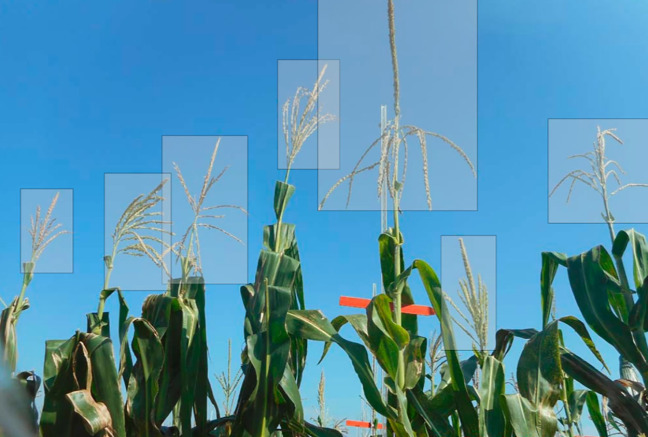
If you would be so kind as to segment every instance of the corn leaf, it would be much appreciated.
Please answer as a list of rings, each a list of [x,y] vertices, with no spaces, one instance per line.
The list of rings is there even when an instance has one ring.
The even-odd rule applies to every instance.
[[[448,366],[449,374],[452,380],[451,385],[453,389],[457,411],[461,421],[463,432],[467,435],[479,436],[479,422],[477,413],[471,402],[470,395],[462,371],[455,344],[451,316],[447,309],[440,282],[434,270],[424,261],[415,260],[413,266],[417,269],[430,301],[434,308],[441,325],[441,330]]]
[[[287,331],[292,335],[310,340],[335,343],[346,352],[363,387],[363,391],[367,400],[378,413],[390,417],[395,417],[394,412],[387,408],[382,399],[381,394],[374,381],[374,376],[366,349],[360,344],[344,339],[319,310],[290,310],[286,320]]]
[[[586,387],[608,398],[609,407],[614,413],[626,426],[633,436],[639,433],[644,433],[648,435],[648,414],[645,410],[620,383],[613,381],[581,358],[574,354],[569,352],[562,352],[561,357],[562,365],[566,373],[567,373]],[[598,407],[594,403],[593,399],[589,399],[588,407],[591,403],[592,407],[591,411]]]
[[[75,419],[78,415],[75,411],[67,394],[84,389],[91,391],[93,402],[104,405],[110,415],[112,432],[119,436],[126,434],[122,397],[113,352],[112,343],[109,338],[89,333],[77,333],[68,340],[55,340],[46,342],[46,351],[44,371],[44,380],[45,396],[41,418],[41,432],[44,437],[57,437],[71,435],[80,436],[87,435],[82,420]]]
[[[497,360],[494,356],[486,356],[481,367],[481,371],[479,389],[480,400],[479,405],[479,416],[480,436],[491,437],[503,436],[505,431],[505,419],[503,410],[501,404],[501,398],[505,391],[505,382],[504,367],[501,361]]]
[[[549,322],[554,300],[554,290],[552,286],[557,270],[560,265],[566,266],[567,256],[563,254],[554,252],[543,252],[542,255],[541,286],[541,297],[543,329]]]
[[[153,413],[156,399],[159,392],[159,385],[158,380],[164,361],[164,352],[160,338],[154,327],[146,319],[138,318],[133,321],[134,331],[132,347],[137,361],[133,367],[128,387],[128,398],[126,406],[126,410],[136,429],[136,435],[147,437],[156,437],[162,435],[158,425],[154,421]]]
[[[610,256],[603,247],[599,246],[580,255],[569,258],[567,262],[569,278],[573,294],[587,324],[602,338],[616,348],[618,352],[639,369],[643,373],[648,372],[648,363],[646,359],[648,351],[645,345],[645,336],[643,342],[637,343],[629,326],[625,323],[613,312],[607,295],[622,292]]]

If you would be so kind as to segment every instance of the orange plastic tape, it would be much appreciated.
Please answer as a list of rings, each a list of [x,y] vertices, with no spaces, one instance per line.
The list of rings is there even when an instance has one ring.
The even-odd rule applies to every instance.
[[[405,314],[410,314],[424,316],[430,316],[436,314],[433,308],[428,306],[418,305],[407,305],[402,307],[401,312]],[[352,297],[342,296],[339,301],[339,306],[358,308],[366,308],[372,300],[369,299]]]
[[[366,428],[371,428],[371,423],[367,422],[350,420],[347,420],[345,424],[349,427]],[[378,423],[376,427],[376,429],[383,429],[383,425],[379,423]]]

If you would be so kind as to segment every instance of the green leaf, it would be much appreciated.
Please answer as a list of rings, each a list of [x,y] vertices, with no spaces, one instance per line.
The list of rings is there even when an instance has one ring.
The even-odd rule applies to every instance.
[[[456,405],[464,433],[468,435],[477,436],[479,432],[479,422],[477,413],[473,407],[463,375],[455,344],[451,315],[447,309],[440,282],[434,270],[424,261],[416,260],[413,265],[418,271],[431,303],[441,324],[441,330],[449,371],[452,381]]]
[[[390,306],[391,300],[386,294],[380,294],[373,298],[367,309],[367,314],[369,341],[371,345],[371,349],[378,361],[388,374],[395,380],[397,379],[399,353],[406,347],[410,339],[409,333],[403,328],[394,322],[392,312]]]
[[[648,275],[648,244],[644,236],[633,229],[620,231],[616,236],[613,245],[612,252],[615,257],[622,257],[629,243],[631,247],[633,256],[633,274],[635,287],[640,287]]]
[[[44,380],[45,396],[41,418],[41,432],[44,437],[57,437],[69,435],[83,435],[81,423],[74,419],[75,413],[67,394],[83,389],[90,390],[94,402],[104,404],[110,414],[113,430],[116,435],[126,435],[122,396],[114,358],[112,343],[109,338],[88,333],[78,333],[66,341],[58,340],[46,342],[46,352],[44,372]]]
[[[597,430],[599,437],[608,437],[607,426],[601,410],[596,392],[590,390],[587,394],[586,399],[586,403],[588,410],[590,418]]]
[[[262,319],[253,333],[247,337],[247,357],[251,365],[247,367],[241,392],[235,427],[236,433],[245,431],[251,435],[267,435],[274,431],[281,421],[290,419],[302,406],[288,403],[289,398],[277,398],[275,394],[284,375],[288,362],[290,347],[290,341],[286,328],[286,316],[289,309],[291,297],[289,288],[270,286],[266,286],[264,291],[256,290],[256,295],[249,301],[248,314],[251,307],[262,307]],[[290,391],[284,382],[284,389]]]
[[[566,373],[582,384],[586,387],[608,398],[608,404],[610,408],[614,413],[629,429],[636,433],[644,433],[648,435],[648,414],[645,410],[628,392],[622,385],[612,380],[586,362],[586,361],[574,354],[569,352],[562,352],[561,357],[562,365]]]
[[[290,334],[301,338],[315,341],[330,342],[337,344],[347,355],[351,361],[355,371],[361,382],[366,399],[379,414],[390,417],[395,417],[394,412],[387,408],[382,399],[381,394],[375,383],[374,376],[366,349],[360,344],[349,341],[340,336],[336,330],[320,311],[310,310],[290,310],[286,320],[286,325]]]
[[[425,395],[420,388],[416,387],[411,390],[407,390],[407,398],[409,403],[424,421],[427,428],[431,431],[433,436],[446,437],[451,437],[453,434],[453,430],[445,416],[447,415],[440,413],[433,403]]]
[[[395,382],[391,377],[385,377],[384,382],[389,392],[390,402],[390,406],[395,406],[398,412],[398,417],[394,418],[390,417],[387,418],[389,429],[393,430],[397,437],[409,437],[415,434],[408,413],[408,403],[406,394]]]
[[[417,336],[418,337],[413,337],[407,346],[404,353],[405,371],[405,390],[413,389],[418,386],[422,389],[425,381],[425,360],[426,356],[427,340],[425,337]]]
[[[76,414],[82,419],[84,427],[89,436],[93,436],[105,429],[110,429],[112,424],[110,413],[107,408],[103,403],[97,402],[93,399],[90,390],[85,389],[71,392],[66,395]]]
[[[307,435],[314,437],[341,437],[344,435],[340,431],[333,429],[329,428],[319,427],[308,422],[304,422],[305,431]]]
[[[642,372],[648,372],[648,364],[646,360],[646,354],[637,347],[629,326],[620,319],[612,311],[608,298],[608,294],[617,292],[620,288],[611,258],[604,248],[598,246],[590,251],[568,259],[568,271],[571,288],[583,317],[589,326],[602,338],[616,348],[618,352],[631,362]]]
[[[110,338],[110,321],[108,312],[104,312],[100,321],[98,317],[98,313],[90,313],[86,314],[87,324],[87,332],[91,332],[102,336]]]
[[[481,367],[481,371],[479,389],[480,400],[479,407],[479,414],[480,436],[496,437],[504,435],[505,429],[505,420],[504,413],[500,402],[501,398],[505,393],[505,382],[504,367],[501,361],[492,356],[486,356]]]
[[[154,421],[153,414],[155,403],[159,390],[159,384],[158,380],[164,364],[164,350],[158,333],[148,320],[141,318],[133,320],[134,333],[132,343],[132,348],[136,358],[136,362],[132,370],[131,377],[128,387],[128,398],[126,406],[126,411],[137,429],[137,434],[146,437],[160,435],[159,427]]]
[[[552,285],[554,279],[559,265],[567,266],[567,256],[561,253],[551,252],[542,252],[542,258],[541,283],[541,297],[543,329],[549,322],[553,306],[554,296],[554,291]]]
[[[274,198],[274,207],[275,215],[278,221],[282,217],[288,202],[294,193],[295,189],[295,186],[280,181],[276,181],[275,187]]]
[[[128,332],[130,325],[134,319],[134,317],[129,317],[129,308],[121,290],[118,290],[119,302],[120,307],[118,328],[119,330],[120,354],[119,377],[123,377],[124,384],[127,388],[133,364],[132,358],[128,342]]]
[[[402,248],[403,237],[399,234],[400,247],[396,239],[391,233],[382,233],[379,237],[379,245],[381,268],[382,278],[384,290],[388,292],[394,288],[392,285],[397,279],[394,268],[395,264],[394,258],[396,247],[400,252],[400,271],[405,273],[405,275],[401,275],[399,279],[405,279],[409,274],[409,269],[405,270],[404,255]],[[418,333],[418,324],[416,315],[402,314],[402,325],[410,334],[415,335]],[[403,281],[401,294],[402,306],[414,304],[413,296],[409,287],[405,281]]]
[[[628,322],[632,331],[640,335],[648,329],[648,276],[644,281],[641,286],[637,288],[638,299],[634,304],[630,312]]]
[[[0,313],[0,353],[2,353],[2,359],[1,363],[12,373],[16,371],[16,367],[18,354],[17,349],[16,318],[14,313],[16,306],[18,303],[18,298],[15,298],[11,304]]]
[[[542,409],[552,408],[560,398],[561,387],[563,376],[560,361],[560,342],[558,326],[557,322],[552,322],[545,329],[534,336],[525,344],[518,363],[517,372],[518,385],[520,394],[528,400],[535,406]]]
[[[371,345],[368,332],[367,321],[367,316],[364,314],[355,314],[351,315],[344,315],[334,318],[331,322],[331,324],[338,333],[347,322],[353,327],[357,334],[366,346],[366,347],[370,349]],[[331,342],[327,342],[324,347],[323,352],[318,364],[322,362],[328,352],[332,344]]]
[[[582,321],[573,316],[566,316],[557,320],[567,325],[573,329],[581,338],[586,345],[597,359],[604,367],[609,373],[611,371],[607,366],[602,356],[596,347],[586,327]]]
[[[285,255],[265,250],[262,250],[259,257],[254,286],[254,290],[258,293],[262,288],[265,281],[270,285],[291,289],[294,283],[297,272],[300,267],[299,261]],[[262,310],[256,307],[251,309],[248,313],[254,312],[254,314],[260,314],[255,310]]]
[[[567,403],[569,410],[571,414],[571,419],[573,424],[578,424],[581,419],[582,413],[586,400],[588,393],[592,392],[589,390],[585,390],[582,389],[578,390],[568,391]]]
[[[557,429],[557,420],[553,410],[543,411],[542,410],[520,394],[515,394],[511,395],[501,395],[502,403],[504,412],[507,420],[511,425],[514,431],[515,435],[527,437],[555,437]]]
[[[294,224],[283,223],[280,225],[276,224],[264,227],[263,242],[264,247],[269,250],[280,253],[284,253],[289,258],[298,262],[298,266],[295,272],[294,279],[291,289],[291,302],[290,309],[305,309],[305,303],[300,259]],[[306,363],[308,344],[307,340],[295,339],[291,339],[291,347],[290,356],[291,366],[298,385],[300,384]],[[279,240],[281,247],[277,246]],[[280,235],[278,239],[278,232]]]

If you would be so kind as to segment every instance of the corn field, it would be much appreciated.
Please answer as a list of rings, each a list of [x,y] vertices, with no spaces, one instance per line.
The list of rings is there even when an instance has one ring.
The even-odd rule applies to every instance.
[[[303,170],[296,168],[296,158],[313,144],[321,127],[344,120],[344,112],[334,115],[320,103],[331,81],[326,64],[319,64],[314,80],[299,87],[278,109],[280,146],[287,166],[266,190],[273,204],[257,204],[257,193],[250,193],[251,205],[233,203],[221,195],[237,188],[228,184],[232,163],[223,158],[226,134],[216,135],[209,151],[192,169],[172,161],[172,171],[129,201],[107,228],[105,254],[90,262],[105,273],[90,292],[92,304],[76,329],[58,338],[51,313],[41,324],[26,316],[43,304],[43,295],[35,290],[45,258],[64,240],[86,245],[93,226],[82,222],[78,231],[63,219],[59,191],[31,211],[22,224],[28,243],[22,250],[21,283],[14,291],[8,276],[0,292],[0,437],[283,437],[356,435],[382,437],[574,437],[586,435],[648,437],[648,244],[645,235],[630,226],[622,230],[612,211],[622,207],[622,195],[648,187],[648,182],[630,180],[613,149],[624,144],[624,132],[612,125],[590,131],[594,146],[568,158],[580,165],[554,181],[542,201],[564,195],[568,203],[594,191],[607,241],[590,240],[588,250],[567,254],[560,251],[571,247],[567,236],[562,247],[546,247],[535,255],[537,275],[520,284],[519,307],[527,311],[533,298],[539,302],[525,326],[493,328],[494,291],[461,236],[457,240],[461,256],[454,260],[464,273],[457,284],[441,280],[435,257],[415,249],[418,231],[407,223],[416,219],[402,205],[408,194],[421,196],[429,226],[436,227],[435,193],[453,188],[430,183],[437,152],[463,169],[459,175],[476,184],[479,176],[476,154],[452,137],[453,128],[420,126],[409,110],[406,97],[417,90],[407,70],[413,63],[398,63],[412,54],[398,45],[400,35],[413,29],[399,27],[399,12],[407,2],[380,0],[390,77],[390,100],[378,131],[363,134],[367,140],[351,171],[326,188],[322,197],[312,200]],[[228,227],[229,220],[254,222],[261,217],[269,223],[249,228],[262,244],[248,249],[258,255],[246,283],[239,286],[239,338],[227,338],[222,327],[231,296],[211,291],[213,285],[206,280],[210,235],[244,247],[249,239]],[[361,233],[339,246],[346,212],[333,215],[328,224],[296,213],[307,198],[319,218],[325,205],[340,195],[348,208],[359,180],[374,174],[376,202],[382,203],[383,222],[369,241]],[[326,276],[327,299],[336,300],[343,289],[357,285],[329,267],[333,258],[344,261],[358,278],[365,265],[373,266],[377,283],[363,308],[326,314],[311,302],[322,302],[311,290],[311,272]],[[163,278],[163,289],[146,295],[141,305],[115,273],[143,261]],[[39,369],[21,369],[20,354],[36,327],[47,334]],[[330,245],[297,238],[301,228],[315,227]],[[369,263],[350,255],[357,245],[373,247]],[[530,229],[517,227],[516,253],[523,253]],[[338,390],[362,408],[361,415],[342,408]],[[170,202],[188,209],[188,220],[181,221],[165,207]],[[460,350],[455,332],[466,334],[472,344],[471,350]],[[184,194],[180,198],[167,195],[172,185]],[[413,162],[420,163],[420,174],[408,175]],[[226,349],[214,350],[210,341],[226,342]],[[227,367],[215,365],[214,356],[223,357]],[[559,310],[573,302],[574,315]],[[424,189],[412,191],[414,177]],[[618,365],[609,364],[609,355],[618,358]],[[456,300],[448,292],[459,289]],[[372,220],[363,215],[363,227]]]

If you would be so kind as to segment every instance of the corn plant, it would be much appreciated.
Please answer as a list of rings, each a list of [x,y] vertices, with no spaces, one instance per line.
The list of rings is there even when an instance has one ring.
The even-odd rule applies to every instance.
[[[17,355],[17,343],[16,326],[22,312],[28,309],[30,305],[29,300],[26,296],[27,289],[33,279],[36,264],[44,251],[54,240],[70,231],[60,229],[63,224],[57,223],[53,213],[60,194],[56,192],[44,216],[41,217],[41,207],[37,206],[35,215],[30,217],[31,223],[28,231],[31,238],[31,253],[29,261],[23,263],[23,280],[20,292],[0,314],[0,350],[2,354],[2,364],[12,373],[16,371]]]
[[[495,349],[491,355],[476,355],[460,363],[454,348],[453,327],[440,284],[433,270],[422,261],[415,261],[414,266],[418,270],[441,324],[444,347],[448,362],[446,371],[449,377],[445,377],[436,392],[428,400],[428,409],[435,411],[456,411],[462,432],[466,435],[501,436],[522,435],[536,437],[553,437],[558,430],[558,419],[554,410],[561,396],[564,381],[563,356],[575,356],[562,345],[560,325],[566,325],[575,331],[600,362],[605,365],[584,324],[574,317],[565,317],[546,323],[540,332],[534,329],[512,330],[501,330],[497,332]],[[503,359],[510,348],[515,336],[526,340],[516,371],[518,384],[517,393],[505,394],[505,385]],[[573,410],[581,414],[584,400],[599,430],[603,430],[601,410],[596,407],[597,398],[593,392],[587,392],[573,401],[579,405]],[[476,367],[473,359],[478,359],[482,377],[478,391],[467,385]],[[454,393],[455,399],[443,396],[443,383],[448,380],[447,392]],[[543,281],[540,285],[544,295],[551,281]],[[480,400],[476,407],[469,402],[474,398]],[[478,433],[473,430],[477,425]]]
[[[489,355],[480,353],[460,362],[455,346],[452,321],[440,283],[433,269],[423,261],[417,259],[406,269],[402,251],[403,238],[399,230],[399,202],[404,184],[406,160],[403,164],[402,179],[398,175],[399,148],[402,141],[405,157],[407,133],[416,133],[424,146],[422,130],[400,130],[399,84],[395,42],[393,2],[388,1],[388,9],[392,62],[394,73],[395,117],[387,130],[380,160],[363,168],[360,164],[367,155],[367,151],[351,174],[338,181],[323,200],[343,182],[348,181],[350,190],[356,175],[380,165],[378,185],[380,193],[385,183],[393,202],[394,226],[379,237],[384,294],[375,297],[367,308],[367,316],[340,316],[330,325],[338,330],[346,323],[350,323],[386,373],[385,382],[389,391],[386,405],[382,399],[368,398],[375,409],[388,418],[387,435],[407,436],[420,435],[451,436],[502,436],[521,435],[537,437],[552,437],[558,430],[558,419],[554,410],[563,393],[564,375],[562,368],[561,332],[558,324],[566,324],[575,330],[596,356],[600,357],[584,325],[575,318],[563,318],[546,323],[542,331],[528,330],[499,331],[495,351]],[[441,332],[446,361],[441,371],[441,381],[434,391],[423,391],[424,359],[426,347],[425,339],[417,335],[416,319],[401,314],[402,304],[414,303],[407,279],[416,269],[441,324]],[[527,340],[517,370],[519,393],[506,396],[503,359],[515,335]],[[478,388],[468,384],[479,367],[484,376]],[[320,333],[329,329],[325,321],[319,320]],[[341,342],[331,334],[329,342]],[[428,207],[431,202],[427,185]],[[303,325],[299,329],[308,331]],[[482,330],[483,322],[477,328]]]
[[[401,314],[402,306],[414,303],[407,279],[413,267],[406,270],[402,247],[404,242],[399,223],[400,205],[407,173],[407,138],[414,135],[419,141],[422,152],[425,190],[428,209],[432,207],[427,168],[427,136],[436,137],[450,145],[464,159],[474,175],[474,166],[464,151],[447,137],[415,126],[401,125],[399,66],[397,56],[394,5],[392,0],[388,0],[387,4],[390,51],[392,63],[394,98],[393,107],[394,117],[379,137],[365,151],[351,173],[338,180],[324,197],[320,206],[321,208],[332,193],[344,183],[348,183],[347,206],[350,200],[354,180],[357,175],[378,167],[378,197],[386,189],[392,201],[393,211],[393,226],[379,236],[379,247],[384,293],[374,297],[367,309],[366,316],[340,316],[333,321],[333,326],[338,329],[346,323],[351,324],[386,373],[385,382],[388,388],[387,407],[381,400],[371,404],[375,409],[385,415],[388,421],[387,435],[409,436],[428,428],[442,427],[446,432],[450,426],[439,418],[431,419],[423,409],[415,407],[422,392],[425,379],[424,369],[427,343],[426,338],[419,336],[416,316]],[[378,144],[382,146],[376,162],[365,165],[365,160]],[[402,169],[399,161],[402,157]]]
[[[285,103],[283,113],[284,136],[286,143],[287,170],[283,181],[276,181],[274,197],[275,224],[264,227],[263,238],[263,248],[260,254],[254,283],[243,286],[241,292],[243,303],[246,309],[244,331],[246,346],[242,354],[244,375],[234,416],[220,424],[231,426],[232,436],[270,436],[278,430],[286,434],[303,433],[310,435],[339,435],[335,431],[325,429],[309,423],[305,419],[299,388],[306,360],[307,350],[307,340],[293,334],[288,330],[287,319],[289,312],[295,310],[305,310],[303,283],[299,253],[295,231],[295,225],[284,222],[284,212],[296,188],[288,183],[292,164],[308,137],[315,132],[319,124],[330,120],[329,116],[319,114],[316,108],[320,93],[324,90],[323,69],[311,90],[299,88],[294,97]],[[302,109],[301,100],[304,96],[307,100]]]
[[[566,267],[573,295],[585,320],[593,331],[617,350],[622,358],[622,363],[628,361],[640,372],[642,382],[625,379],[614,381],[581,359],[572,355],[564,355],[564,367],[569,375],[587,387],[607,397],[610,409],[625,425],[631,437],[648,432],[648,415],[645,409],[645,389],[648,376],[648,348],[646,344],[645,333],[648,327],[644,323],[646,286],[645,281],[647,265],[644,258],[648,255],[648,248],[644,236],[633,230],[619,232],[616,236],[612,248],[612,255],[601,245],[581,254],[571,257],[553,253],[543,254],[549,267],[542,269],[556,271],[559,265]],[[633,256],[634,283],[633,288],[623,285],[628,283],[622,258],[629,245]],[[630,388],[637,394],[633,395],[626,387]],[[613,256],[617,262],[615,267]]]
[[[574,170],[563,177],[554,188],[550,195],[564,182],[571,179],[568,200],[576,181],[586,185],[600,194],[603,207],[602,216],[607,226],[612,244],[611,255],[602,245],[580,255],[569,257],[563,254],[549,253],[542,254],[547,270],[554,272],[560,264],[567,268],[571,288],[579,308],[588,324],[594,331],[620,353],[620,363],[621,383],[626,386],[624,392],[642,408],[648,376],[648,345],[645,337],[646,327],[642,322],[645,311],[644,280],[648,274],[644,260],[647,246],[643,235],[633,230],[615,232],[614,225],[615,218],[611,211],[610,198],[626,188],[648,186],[647,184],[633,183],[622,184],[616,170],[623,173],[620,164],[606,157],[606,136],[622,144],[614,129],[602,130],[598,127],[593,150],[582,155],[574,155],[588,161],[592,171]],[[595,377],[586,374],[587,362],[568,357],[570,375],[585,385],[607,397],[610,409],[626,425],[629,436],[646,431],[646,413],[630,416],[626,413],[620,413],[619,403],[630,402],[616,389],[620,387],[598,371]],[[634,285],[629,284],[623,257],[628,245],[632,249]],[[546,313],[546,304],[553,299],[553,291],[547,290],[543,297],[543,309]],[[607,184],[612,176],[619,187],[612,191]],[[641,376],[641,383],[632,366],[638,370]],[[638,412],[637,407],[625,407]]]
[[[154,209],[162,202],[163,198],[160,193],[167,181],[166,178],[150,192],[136,197],[126,208],[116,223],[112,236],[112,251],[103,257],[106,270],[103,288],[99,296],[99,303],[97,312],[88,315],[88,331],[109,337],[109,320],[104,311],[106,300],[115,290],[119,293],[120,301],[125,301],[119,289],[110,287],[110,280],[118,255],[141,257],[147,257],[163,269],[168,276],[169,272],[164,262],[164,257],[172,248],[157,236],[163,234],[172,235],[164,226],[170,223],[161,219],[162,212]],[[155,248],[159,245],[160,249]]]
[[[170,277],[166,293],[148,296],[142,307],[142,315],[138,318],[128,318],[125,329],[132,323],[134,330],[132,349],[137,361],[129,366],[130,352],[127,342],[122,342],[120,371],[128,388],[126,407],[129,434],[151,436],[172,434],[206,436],[214,427],[216,422],[208,420],[208,404],[212,404],[219,417],[220,412],[214,397],[208,374],[207,330],[205,312],[206,299],[200,246],[199,229],[217,230],[241,243],[239,238],[210,221],[224,216],[211,214],[211,210],[228,208],[246,212],[239,205],[206,205],[208,194],[226,171],[226,166],[216,177],[212,175],[220,143],[220,138],[214,147],[199,194],[192,195],[179,166],[174,163],[175,170],[193,214],[193,220],[177,243],[166,247],[164,252],[151,257]],[[182,273],[181,278],[172,278],[162,259],[171,251],[181,265]],[[168,418],[174,424],[170,427],[162,426]]]
[[[31,253],[29,261],[23,263],[23,279],[20,293],[0,314],[0,351],[2,355],[1,367],[5,367],[2,371],[9,371],[14,381],[23,387],[23,392],[15,398],[20,399],[26,397],[27,406],[18,411],[18,417],[27,415],[26,419],[37,429],[38,417],[34,402],[41,383],[41,378],[32,371],[26,371],[15,374],[18,355],[18,343],[16,327],[20,316],[30,305],[29,300],[26,296],[26,291],[32,280],[37,263],[43,252],[55,239],[70,232],[62,229],[62,224],[57,223],[53,213],[59,197],[58,191],[54,196],[44,216],[41,216],[41,207],[37,206],[35,215],[30,217],[30,227],[28,231],[31,238]]]
[[[159,240],[152,232],[157,232],[163,223],[158,212],[153,209],[163,199],[159,194],[164,181],[149,193],[138,196],[130,203],[117,222],[112,238],[113,242],[111,253],[104,257],[106,271],[103,287],[99,295],[98,311],[87,315],[87,333],[77,332],[67,340],[47,340],[44,368],[44,378],[45,396],[40,426],[42,436],[84,436],[105,435],[125,436],[127,431],[123,399],[119,380],[121,375],[125,376],[124,381],[127,388],[132,364],[130,354],[125,354],[128,326],[132,320],[128,318],[128,307],[120,289],[110,286],[110,278],[118,255],[147,256],[159,263],[159,252],[150,244]],[[115,364],[108,313],[104,312],[105,302],[114,292],[118,293],[120,306],[119,327],[121,349],[119,374]]]

